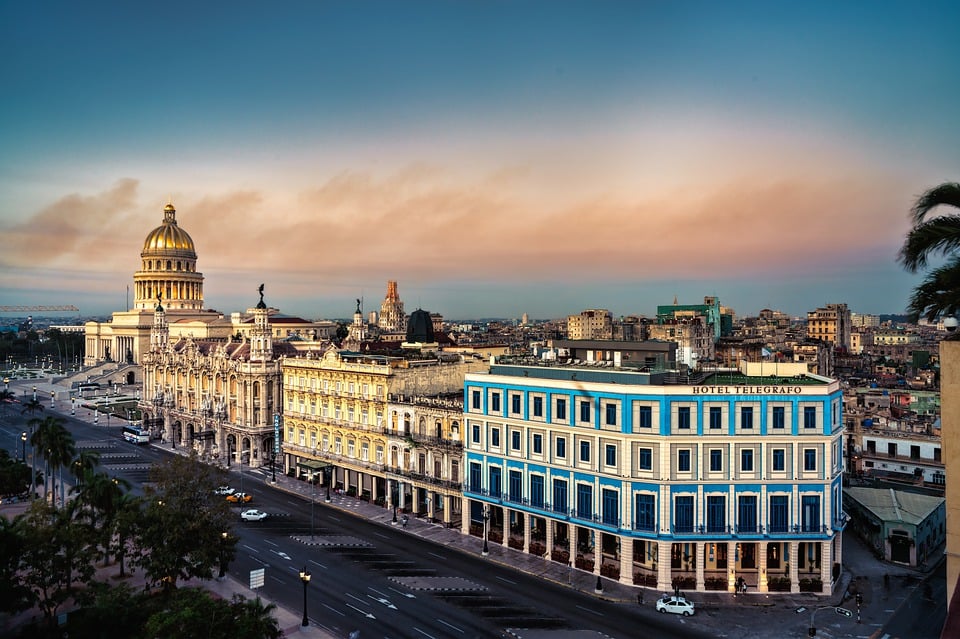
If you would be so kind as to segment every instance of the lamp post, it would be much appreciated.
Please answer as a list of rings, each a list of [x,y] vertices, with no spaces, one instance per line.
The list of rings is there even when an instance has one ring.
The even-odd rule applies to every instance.
[[[37,397],[37,389],[36,385],[33,385],[32,389],[33,395],[33,400],[36,401]]]
[[[483,521],[484,525],[483,532],[483,540],[482,555],[486,557],[489,553],[488,540],[488,525],[490,518],[490,514],[489,505],[485,504],[483,508]]]
[[[308,626],[309,622],[307,612],[307,586],[311,578],[311,573],[304,567],[299,573],[300,580],[302,581],[303,587],[303,616],[301,624],[302,628]]]
[[[51,391],[50,393],[51,403],[51,408],[55,408],[55,395],[56,395],[55,391]]]
[[[22,451],[21,460],[25,465],[25,449],[28,436],[26,431],[22,431],[20,438],[22,445]]]
[[[221,533],[220,556],[220,565],[218,577],[219,579],[223,579],[225,576],[225,549],[226,543],[228,536],[228,532],[224,531]]]
[[[332,473],[332,466],[329,465],[324,468],[324,472],[326,491],[326,498],[325,500],[328,504],[331,500],[330,491],[330,485]]]
[[[316,478],[317,474],[314,470],[310,475],[310,481],[312,485],[311,512],[311,541],[315,540],[314,539],[314,519],[316,496]]]
[[[71,416],[75,416],[76,412],[75,405],[76,401],[75,397],[71,396]]]

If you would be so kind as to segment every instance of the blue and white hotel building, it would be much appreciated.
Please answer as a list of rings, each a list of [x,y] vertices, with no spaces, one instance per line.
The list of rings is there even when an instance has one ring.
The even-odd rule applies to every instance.
[[[748,587],[762,591],[810,591],[830,595],[841,565],[843,529],[847,518],[842,507],[842,400],[840,382],[808,373],[801,364],[744,363],[740,369],[680,376],[673,371],[644,371],[607,364],[571,365],[501,358],[493,362],[489,372],[465,375],[463,533],[476,535],[625,583],[668,589],[733,591],[742,577]]]

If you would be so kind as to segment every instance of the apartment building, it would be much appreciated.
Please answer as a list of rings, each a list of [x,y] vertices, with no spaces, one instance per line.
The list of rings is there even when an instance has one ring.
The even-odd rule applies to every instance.
[[[331,349],[319,357],[307,356],[287,357],[282,363],[285,467],[288,473],[306,479],[318,474],[327,485],[385,505],[410,510],[432,503],[435,512],[443,512],[446,522],[458,509],[449,496],[458,491],[458,449],[451,441],[459,438],[461,411],[454,400],[444,407],[438,402],[452,393],[461,394],[466,372],[485,369],[488,363],[455,355],[412,354],[408,357],[367,354]],[[450,481],[449,486],[437,482]]]
[[[661,590],[733,590],[739,577],[762,592],[775,590],[831,592],[841,564],[842,535],[846,522],[841,493],[843,420],[840,382],[808,373],[803,366],[755,364],[682,381],[666,373],[540,363],[499,357],[488,372],[465,376],[465,443],[464,534],[472,534],[629,584],[641,584]]]
[[[590,309],[583,311],[577,315],[570,315],[567,319],[567,335],[570,340],[608,340],[613,338],[613,324],[612,313],[605,309]]]
[[[850,346],[851,320],[851,314],[846,304],[828,304],[828,305],[807,313],[807,325],[806,336],[810,339],[818,339],[833,345],[844,350],[849,350]]]

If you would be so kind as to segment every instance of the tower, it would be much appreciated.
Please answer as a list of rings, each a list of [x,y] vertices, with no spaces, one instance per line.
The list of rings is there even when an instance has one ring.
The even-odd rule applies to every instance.
[[[259,302],[253,310],[254,320],[254,327],[250,334],[251,343],[250,346],[250,361],[266,362],[272,360],[273,355],[272,332],[269,323],[269,315],[267,307],[263,300],[263,294],[264,286],[262,283],[259,288],[260,298]]]
[[[381,310],[378,325],[380,329],[386,332],[398,332],[403,333],[406,329],[406,316],[403,309],[403,304],[398,294],[396,281],[388,281],[387,294],[381,306]]]
[[[154,320],[150,336],[150,350],[156,352],[162,351],[166,349],[169,339],[169,327],[166,318],[165,312],[161,302],[161,297],[158,293],[154,316]]]

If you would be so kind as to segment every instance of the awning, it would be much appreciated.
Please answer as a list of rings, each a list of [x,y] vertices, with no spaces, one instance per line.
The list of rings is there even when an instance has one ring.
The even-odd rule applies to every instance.
[[[311,460],[306,460],[302,461],[298,461],[297,464],[298,467],[305,468],[312,470],[321,470],[332,465],[327,462]]]

